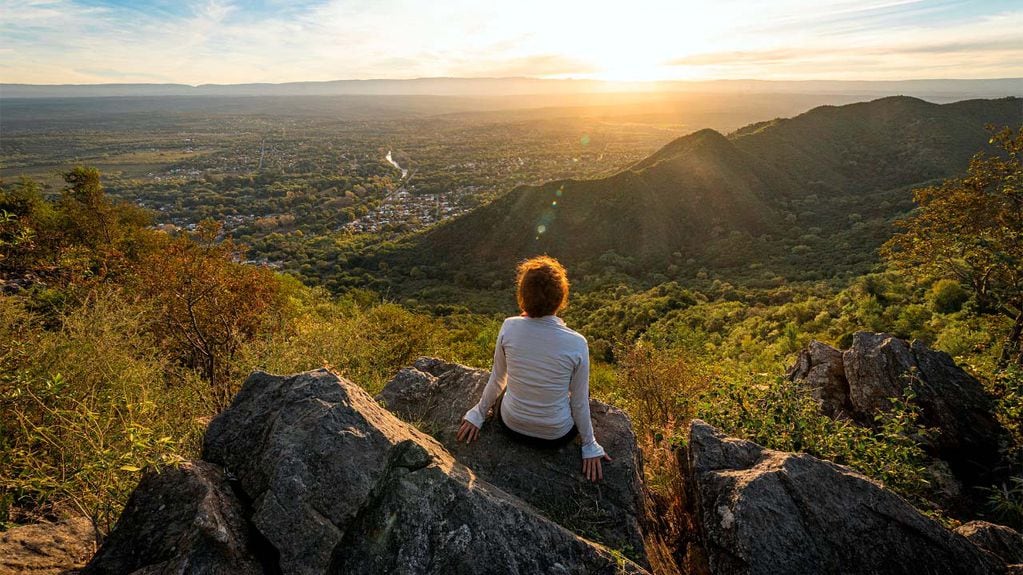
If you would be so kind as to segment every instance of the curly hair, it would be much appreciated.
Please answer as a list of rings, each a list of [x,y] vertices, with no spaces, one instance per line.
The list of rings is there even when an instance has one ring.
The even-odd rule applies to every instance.
[[[565,268],[554,258],[545,255],[531,258],[520,263],[517,269],[517,299],[519,307],[527,315],[534,318],[555,314],[567,305],[569,290],[569,283]]]

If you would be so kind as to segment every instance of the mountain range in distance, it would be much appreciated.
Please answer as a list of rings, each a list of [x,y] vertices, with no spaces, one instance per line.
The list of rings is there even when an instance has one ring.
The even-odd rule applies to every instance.
[[[838,94],[876,97],[899,94],[942,101],[972,98],[989,98],[1009,96],[1023,96],[1023,78],[977,79],[931,79],[888,81],[840,81],[820,80],[798,81],[734,80],[635,82],[619,82],[578,79],[544,79],[520,77],[502,78],[439,78],[346,80],[311,82],[189,85],[183,84],[72,84],[59,85],[0,84],[0,98],[110,97],[139,96],[319,96],[342,95],[407,95],[464,96],[660,92],[759,93]]]
[[[664,274],[663,282],[682,268],[728,270],[730,274],[783,272],[789,280],[814,280],[867,272],[876,258],[876,248],[892,234],[892,221],[912,208],[912,188],[964,172],[972,155],[989,148],[987,125],[1018,127],[1023,125],[1023,98],[1008,98],[937,104],[910,97],[888,97],[868,102],[815,108],[796,117],[756,123],[726,135],[707,129],[678,138],[643,160],[612,176],[590,180],[559,180],[536,186],[521,186],[470,213],[438,225],[356,263],[372,269],[379,258],[393,269],[408,269],[416,265],[437,268],[441,280],[447,267],[480,278],[480,288],[505,276],[520,259],[545,252],[585,272],[612,266]],[[458,262],[457,270],[444,262]],[[416,292],[413,281],[406,291]]]

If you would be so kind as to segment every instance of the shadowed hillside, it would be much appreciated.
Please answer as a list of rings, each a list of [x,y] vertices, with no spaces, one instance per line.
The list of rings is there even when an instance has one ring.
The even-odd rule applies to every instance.
[[[491,280],[490,270],[507,269],[518,259],[545,252],[574,265],[621,260],[646,271],[678,267],[745,270],[752,264],[774,266],[791,279],[819,279],[863,270],[873,261],[875,248],[890,235],[892,218],[912,208],[910,187],[963,171],[973,153],[987,146],[986,124],[1017,126],[1023,122],[1023,107],[1019,98],[968,101],[939,105],[908,97],[893,97],[839,107],[823,106],[793,118],[753,124],[726,137],[712,130],[702,130],[673,141],[649,157],[610,177],[586,181],[567,180],[514,189],[489,205],[416,236],[401,245],[370,256],[370,261],[378,257],[398,268],[436,264],[439,278],[453,271],[475,271],[484,283]],[[799,278],[800,269],[812,269],[815,278]]]
[[[705,226],[722,226],[758,234],[772,232],[778,218],[766,199],[786,189],[778,184],[782,177],[713,130],[703,130],[675,141],[664,150],[627,170],[605,179],[585,181],[566,180],[552,182],[539,187],[519,187],[477,212],[434,230],[422,239],[433,250],[466,256],[471,263],[484,263],[490,258],[506,262],[533,253],[547,251],[569,261],[579,261],[613,250],[643,257],[657,257],[672,247],[694,245],[706,237]]]

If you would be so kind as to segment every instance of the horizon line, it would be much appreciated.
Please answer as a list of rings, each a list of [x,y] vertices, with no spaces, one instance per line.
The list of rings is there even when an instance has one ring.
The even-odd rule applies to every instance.
[[[327,80],[302,80],[283,82],[206,83],[194,84],[175,82],[112,82],[90,83],[40,83],[0,82],[0,86],[49,87],[149,86],[172,86],[196,88],[208,87],[255,86],[280,86],[298,84],[326,84],[348,82],[396,82],[441,81],[526,81],[559,83],[576,82],[583,83],[621,85],[649,85],[668,84],[697,85],[701,84],[753,82],[771,84],[800,84],[823,83],[850,84],[887,84],[917,82],[982,82],[1023,81],[1023,77],[966,78],[962,77],[944,78],[866,79],[771,79],[745,78],[632,80],[619,80],[588,78],[557,78],[530,76],[421,76],[404,78],[347,78]]]

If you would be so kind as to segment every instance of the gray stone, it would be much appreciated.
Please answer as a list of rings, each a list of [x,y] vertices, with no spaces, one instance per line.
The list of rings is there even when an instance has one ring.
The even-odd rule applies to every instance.
[[[219,575],[264,573],[254,554],[242,505],[232,491],[220,469],[206,462],[195,462],[147,473],[133,493],[115,527],[96,554],[83,571],[82,575],[113,575],[171,573]]]
[[[622,411],[595,400],[589,403],[596,437],[614,461],[603,463],[604,480],[598,483],[588,482],[581,472],[581,451],[577,441],[557,450],[539,449],[517,443],[501,433],[492,417],[484,426],[477,441],[468,445],[456,441],[457,430],[465,412],[477,403],[489,376],[489,372],[430,358],[419,358],[412,367],[401,370],[376,398],[388,409],[430,433],[446,447],[458,461],[473,470],[480,478],[525,501],[565,528],[624,553],[643,565],[647,564],[641,527],[646,507],[642,482],[642,460],[628,416]]]
[[[983,521],[972,521],[958,527],[955,531],[964,536],[979,547],[995,555],[1007,563],[1012,564],[1023,564],[1023,535],[1011,528]]]
[[[806,455],[772,451],[747,441],[730,438],[700,420],[691,424],[689,444],[680,459],[687,486],[687,498],[699,529],[699,552],[714,575],[744,574],[833,573],[856,574],[980,574],[1004,572],[1004,564],[963,537],[921,514],[903,499],[851,469]]]
[[[846,378],[842,358],[842,352],[819,341],[812,341],[807,348],[801,351],[794,366],[788,371],[789,379],[805,381],[810,387],[815,399],[821,404],[822,412],[831,417],[847,416],[852,413],[849,384]]]
[[[890,408],[890,399],[902,397],[908,389],[916,395],[914,400],[921,410],[921,424],[937,430],[937,435],[924,444],[933,455],[948,462],[955,475],[969,485],[986,485],[991,483],[991,470],[999,462],[999,443],[1004,436],[1004,430],[995,417],[993,400],[978,381],[956,365],[946,353],[929,349],[919,341],[908,342],[888,334],[859,332],[854,334],[851,348],[842,352],[816,341],[802,352],[789,374],[790,379],[807,381],[814,389],[827,415],[848,415],[864,425],[872,425],[878,412]]]
[[[210,423],[204,443],[204,459],[225,467],[251,502],[251,522],[279,555],[279,567],[284,574],[355,573],[644,573],[640,566],[549,521],[524,502],[491,485],[459,463],[437,441],[388,413],[358,386],[323,369],[286,377],[257,372],[250,376],[230,407]]]

